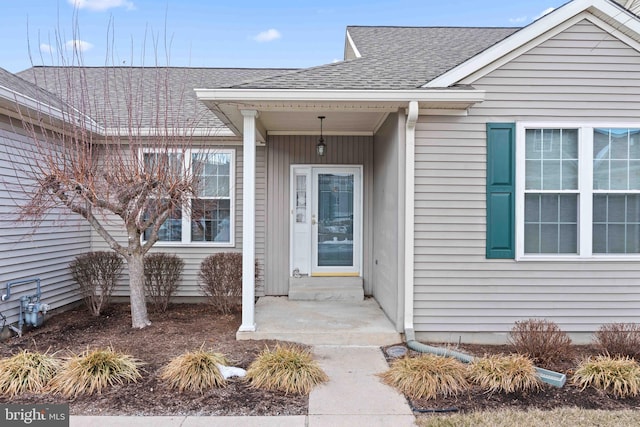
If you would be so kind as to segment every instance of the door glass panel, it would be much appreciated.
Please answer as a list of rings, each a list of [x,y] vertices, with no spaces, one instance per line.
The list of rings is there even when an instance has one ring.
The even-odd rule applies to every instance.
[[[318,266],[322,267],[341,266],[354,266],[354,239],[353,235],[354,215],[354,173],[336,173],[334,174],[318,174],[318,245],[317,249],[318,257]]]

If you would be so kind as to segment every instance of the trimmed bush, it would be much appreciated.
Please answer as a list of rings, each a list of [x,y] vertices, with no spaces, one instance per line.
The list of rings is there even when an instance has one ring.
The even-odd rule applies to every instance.
[[[573,351],[570,337],[563,331],[559,327],[556,323],[542,319],[528,319],[528,320],[516,322],[510,333],[509,341],[515,351],[520,354],[526,355],[536,363],[548,366],[571,356]]]
[[[423,354],[417,357],[403,357],[393,362],[389,370],[380,375],[383,381],[413,399],[427,398],[432,399],[438,396],[454,396],[469,386],[466,378],[467,368],[463,363],[453,358],[427,354]]]
[[[519,392],[536,391],[542,388],[541,380],[538,377],[532,360],[524,355],[517,354],[507,355],[493,355],[475,359],[469,366],[469,377],[472,382],[480,386],[490,392],[497,392],[512,393]]]
[[[23,351],[11,357],[0,360],[0,395],[11,397],[27,392],[36,393],[42,392],[61,367],[62,362],[53,356],[45,353],[31,352],[23,349]]]
[[[209,256],[202,261],[198,275],[199,283],[203,292],[207,297],[209,304],[213,307],[215,311],[224,314],[229,314],[237,311],[241,308],[242,286],[242,254],[234,252],[228,252],[224,253],[217,253]],[[256,280],[259,274],[257,261],[256,263]]]
[[[78,355],[68,358],[62,368],[51,382],[51,391],[62,395],[66,398],[74,398],[80,395],[99,393],[108,386],[130,382],[136,382],[141,377],[138,368],[142,363],[127,354],[115,352],[112,348],[104,349],[88,350]]]
[[[289,346],[285,347],[277,345],[274,350],[266,349],[252,362],[247,371],[246,380],[250,381],[253,387],[269,390],[275,390],[293,394],[308,395],[314,386],[329,381],[327,376],[312,357],[310,351],[298,346]]]
[[[612,323],[602,325],[595,333],[595,339],[596,343],[602,350],[606,354],[611,356],[628,357],[640,360],[640,325],[633,323]]]
[[[589,386],[613,395],[619,398],[624,398],[638,395],[640,391],[640,367],[636,361],[627,357],[613,357],[600,355],[594,359],[590,358],[580,363],[573,375],[572,382],[584,390]]]
[[[94,316],[100,316],[101,312],[108,306],[112,294],[123,267],[123,261],[121,257],[114,252],[102,251],[97,251],[78,256],[75,260],[71,262],[69,266],[72,276],[79,286],[83,298],[86,305]]]
[[[145,287],[151,307],[156,311],[161,312],[165,312],[169,305],[172,296],[178,288],[184,267],[184,262],[181,258],[174,254],[160,253],[156,253],[145,256],[144,262]]]
[[[192,352],[187,352],[172,359],[167,366],[162,369],[160,378],[168,383],[170,388],[177,389],[181,392],[185,390],[198,392],[202,392],[213,387],[217,388],[226,386],[226,382],[217,365],[228,365],[229,363],[223,354],[200,350]]]

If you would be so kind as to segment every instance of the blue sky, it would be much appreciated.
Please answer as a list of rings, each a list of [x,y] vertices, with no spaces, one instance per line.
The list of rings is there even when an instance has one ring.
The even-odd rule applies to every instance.
[[[277,1],[163,0],[2,0],[0,20],[1,67],[14,72],[30,67],[29,44],[34,64],[56,64],[61,46],[74,44],[83,48],[84,65],[104,65],[108,63],[151,65],[155,64],[154,39],[158,40],[159,61],[165,65],[165,38],[170,41],[170,66],[244,67],[307,67],[332,62],[342,58],[346,25],[451,26],[524,26],[547,11],[564,4],[567,0],[397,0],[393,1],[369,0]],[[109,50],[113,51],[113,60],[106,58]],[[143,45],[146,55],[143,61]]]

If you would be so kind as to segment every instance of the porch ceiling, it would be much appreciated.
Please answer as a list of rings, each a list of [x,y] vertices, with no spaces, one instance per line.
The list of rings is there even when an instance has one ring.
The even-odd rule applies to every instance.
[[[325,116],[323,131],[325,135],[373,135],[378,128],[384,121],[389,113],[396,111],[403,106],[398,103],[383,105],[320,103],[218,103],[211,101],[205,101],[206,105],[221,118],[230,129],[238,135],[242,134],[242,116],[240,111],[244,109],[253,109],[258,111],[257,128],[261,141],[267,134],[278,135],[300,135],[319,134],[320,126],[318,116]]]
[[[405,109],[411,100],[419,101],[421,111],[445,110],[463,112],[472,105],[484,99],[484,91],[479,91],[472,88],[459,88],[454,90],[375,91],[305,91],[263,90],[259,91],[224,89],[195,89],[198,99],[214,112],[236,135],[242,135],[243,123],[242,110],[256,110],[259,114],[256,124],[257,140],[264,143],[267,134],[293,135],[318,134],[320,126],[318,116],[326,116],[322,129],[326,135],[374,135],[389,114]]]

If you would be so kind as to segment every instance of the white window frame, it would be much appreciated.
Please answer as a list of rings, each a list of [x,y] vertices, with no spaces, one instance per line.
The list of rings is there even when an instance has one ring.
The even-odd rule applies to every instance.
[[[156,153],[161,151],[176,152],[184,153],[183,166],[185,171],[190,171],[193,154],[202,153],[225,154],[231,155],[229,184],[230,216],[230,242],[223,242],[191,241],[191,204],[193,199],[199,199],[199,197],[190,198],[186,205],[182,207],[182,237],[181,241],[163,241],[159,240],[153,245],[157,247],[181,247],[185,246],[194,247],[226,247],[231,248],[236,246],[235,237],[235,200],[236,178],[235,168],[236,162],[236,150],[232,148],[215,148],[211,149],[203,148],[182,149],[170,150],[163,149],[161,150],[151,147],[142,149],[141,161],[144,161],[144,153]],[[220,199],[224,200],[227,198],[219,198],[207,197],[202,200],[215,200]]]
[[[640,123],[582,122],[516,122],[516,213],[516,261],[628,261],[639,262],[640,254],[592,254],[593,206],[593,131],[597,128],[640,128]],[[524,254],[524,231],[525,227],[524,218],[525,180],[525,153],[526,129],[578,129],[578,166],[579,170],[578,181],[578,231],[577,254]],[[607,194],[619,194],[640,193],[634,190],[609,190]],[[552,191],[559,194],[576,192],[575,191]]]

